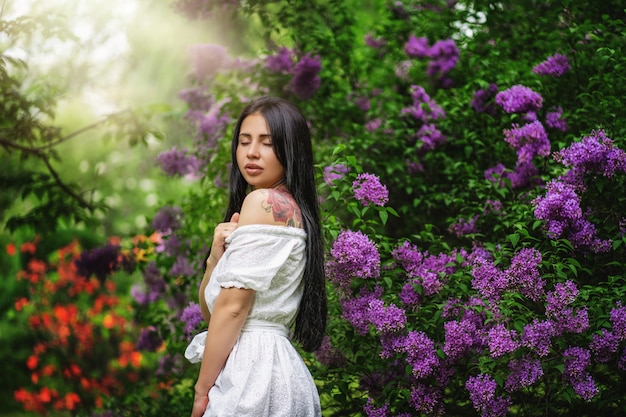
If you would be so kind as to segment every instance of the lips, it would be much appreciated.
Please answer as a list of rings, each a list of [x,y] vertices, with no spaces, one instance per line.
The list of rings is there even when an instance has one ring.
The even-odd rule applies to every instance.
[[[250,175],[255,175],[260,174],[263,170],[263,168],[255,164],[246,164],[244,168],[246,172]]]

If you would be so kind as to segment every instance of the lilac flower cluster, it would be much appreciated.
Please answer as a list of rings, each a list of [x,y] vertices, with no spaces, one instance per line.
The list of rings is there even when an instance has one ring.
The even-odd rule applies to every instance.
[[[610,361],[619,348],[620,338],[613,332],[606,329],[602,329],[600,334],[595,334],[592,336],[592,340],[589,346],[590,350],[593,352],[595,360],[600,363],[605,363]]]
[[[583,214],[579,197],[574,185],[558,180],[553,180],[547,184],[545,196],[540,196],[533,200],[535,218],[546,221],[547,235],[554,240],[563,237],[568,239],[576,249],[598,253],[607,252],[610,248],[611,240],[604,240],[599,238],[594,224],[589,221]]]
[[[427,70],[427,75],[433,77],[437,76],[441,78],[455,68],[460,55],[458,47],[453,39],[437,40],[428,51],[428,56],[430,59]]]
[[[230,97],[216,102],[213,99],[208,107],[198,110],[190,108],[185,114],[184,117],[191,125],[194,129],[195,133],[195,138],[194,142],[196,151],[196,156],[199,160],[199,165],[207,165],[215,152],[215,148],[218,141],[223,135],[226,128],[231,121],[231,119],[227,112],[223,110],[224,105],[230,101]],[[196,170],[198,172],[199,166]]]
[[[138,304],[143,306],[156,301],[167,290],[167,285],[158,267],[154,261],[150,261],[144,268],[142,271],[143,283],[134,285],[131,289],[131,294],[132,296]]]
[[[486,113],[492,115],[496,113],[495,101],[494,100],[495,96],[498,92],[498,88],[497,84],[492,83],[485,89],[478,89],[474,94],[471,103],[471,105],[477,113]]]
[[[610,319],[613,328],[613,332],[618,336],[620,341],[626,340],[626,306],[623,305],[621,301],[618,301],[616,307],[611,310],[610,315]]]
[[[191,155],[189,151],[185,148],[179,151],[175,145],[172,149],[162,152],[157,156],[156,161],[167,176],[177,176],[196,175],[201,164],[195,156]]]
[[[578,295],[578,290],[575,284],[571,281],[565,281],[567,282],[555,284],[554,289],[547,294],[546,299],[546,316],[554,323],[556,336],[566,332],[581,333],[589,328],[589,323],[587,307],[583,307],[575,310],[571,305],[575,300]]]
[[[538,269],[542,259],[541,255],[536,249],[523,248],[512,257],[510,267],[503,271],[497,268],[491,260],[479,258],[475,261],[472,271],[472,285],[479,293],[483,297],[494,304],[500,300],[504,292],[509,291],[518,291],[534,301],[539,301],[544,295],[545,282],[541,277]]]
[[[189,53],[191,59],[192,71],[193,76],[198,82],[202,83],[214,77],[220,70],[229,68],[231,64],[231,59],[227,52],[227,50],[224,46],[217,44],[199,44],[191,47],[190,46]]]
[[[163,341],[157,329],[153,326],[149,326],[145,328],[142,328],[140,333],[136,347],[139,350],[143,351],[154,352],[162,346]]]
[[[413,386],[411,390],[410,403],[416,411],[429,415],[443,415],[443,408],[441,404],[442,398],[441,391],[435,387],[426,385],[421,383],[418,383]]]
[[[466,382],[466,388],[468,392],[475,409],[480,412],[483,417],[502,417],[506,415],[512,403],[509,397],[496,396],[497,383],[489,374],[480,374],[476,376],[470,376]]]
[[[510,372],[505,383],[505,389],[509,392],[514,392],[532,385],[542,377],[544,373],[540,360],[534,359],[527,355],[518,360],[519,359],[513,359],[509,364],[509,370]]]
[[[381,183],[379,177],[373,174],[363,173],[358,175],[355,181],[353,182],[352,187],[355,198],[365,206],[369,206],[371,204],[379,206],[383,206],[389,201],[389,193],[387,187]]]
[[[365,127],[368,132],[372,132],[378,129],[382,124],[382,119],[378,118],[375,118],[371,120],[367,122],[366,121]]]
[[[508,89],[497,93],[495,97],[495,102],[500,106],[508,113],[519,113],[536,112],[542,107],[543,99],[541,95],[528,87],[521,85],[515,85]]]
[[[348,230],[341,232],[333,244],[330,252],[331,258],[326,265],[326,272],[332,282],[340,288],[347,290],[355,277],[362,278],[378,278],[380,274],[380,255],[375,244],[370,240],[368,236],[359,231],[352,231]]]
[[[411,96],[413,101],[412,105],[401,110],[401,114],[409,114],[417,120],[427,123],[433,120],[441,119],[446,117],[444,110],[427,94],[424,88],[418,85],[413,85],[411,88]]]
[[[477,233],[476,223],[480,216],[476,215],[469,219],[462,218],[458,218],[456,222],[449,226],[448,231],[458,237],[461,237],[470,234]]]
[[[415,378],[420,379],[430,376],[440,364],[440,360],[437,354],[434,343],[424,332],[418,331],[411,331],[406,337],[401,348],[407,355],[407,363],[412,367],[412,374]]]
[[[424,37],[417,38],[415,35],[411,34],[408,40],[404,45],[404,51],[409,57],[414,58],[425,58],[429,56],[429,49],[428,38]]]
[[[558,53],[549,57],[544,61],[534,67],[532,71],[534,74],[541,75],[546,75],[556,77],[560,77],[571,69],[567,56]]]
[[[430,296],[439,292],[445,284],[442,275],[447,275],[453,273],[457,267],[450,265],[456,261],[456,252],[448,255],[443,253],[436,255],[429,254],[428,251],[422,252],[414,245],[405,241],[393,251],[392,255],[396,262],[398,262],[410,277],[416,279],[410,283],[421,285],[426,296]],[[415,291],[413,285],[409,286],[405,286],[406,291]],[[405,294],[400,297],[406,300],[412,298],[409,294]]]
[[[367,417],[389,417],[388,403],[386,403],[381,407],[376,407],[372,398],[368,398],[368,400],[363,409]]]
[[[271,55],[267,57],[266,64],[267,68],[271,71],[275,73],[281,73],[286,74],[292,71],[294,66],[293,63],[294,51],[290,49],[285,47],[281,47],[275,55]]]
[[[203,322],[203,319],[200,307],[199,305],[193,302],[189,302],[189,305],[183,310],[181,315],[180,320],[185,323],[184,330],[186,337],[190,340],[194,333],[198,331],[200,326]]]
[[[447,139],[435,125],[431,123],[425,123],[417,132],[415,136],[421,143],[420,150],[422,152],[427,152],[432,150],[436,147],[446,142],[446,138]]]
[[[100,282],[104,282],[107,276],[124,267],[130,267],[127,260],[121,253],[121,246],[114,244],[108,243],[90,250],[85,250],[81,252],[79,257],[73,262],[77,269],[77,274],[82,277],[88,278],[95,276]]]
[[[366,45],[370,47],[375,49],[379,49],[386,45],[386,40],[381,38],[374,38],[372,34],[370,33],[369,33],[365,35],[364,40]]]
[[[307,100],[311,98],[321,85],[321,79],[319,75],[321,68],[321,59],[317,56],[313,57],[308,53],[293,67],[293,77],[289,85],[290,88],[293,93],[300,98]]]
[[[565,132],[568,128],[567,124],[567,120],[563,118],[563,111],[562,107],[554,107],[551,111],[546,114],[545,121],[546,125],[552,128]]]
[[[187,257],[183,255],[179,255],[173,265],[169,271],[169,275],[173,277],[179,277],[181,276],[192,277],[196,274],[196,270],[191,263]]]
[[[490,355],[494,358],[500,357],[508,353],[512,353],[520,346],[520,342],[517,340],[518,336],[516,330],[509,330],[501,323],[497,323],[496,325],[488,330],[487,339],[487,343],[490,351]]]
[[[525,326],[521,336],[521,344],[535,351],[538,356],[543,357],[547,356],[550,350],[552,337],[556,336],[557,333],[555,324],[551,320],[541,321],[535,318],[532,323],[530,323]]]
[[[482,346],[483,342],[479,332],[479,328],[473,319],[464,318],[460,320],[447,321],[444,325],[444,333],[445,331],[443,351],[451,360],[455,360],[470,352],[473,349]]]
[[[334,181],[344,177],[346,173],[350,172],[350,168],[342,164],[335,164],[324,167],[324,173],[323,177],[326,184],[330,186],[334,186]]]
[[[183,213],[181,208],[177,206],[172,206],[168,205],[161,208],[155,215],[152,221],[152,226],[155,230],[163,233],[168,234],[180,228],[182,224]]]
[[[585,188],[583,178],[585,174],[602,175],[609,178],[618,173],[626,173],[626,152],[614,146],[613,141],[607,137],[604,130],[592,131],[589,136],[584,136],[580,142],[574,143],[567,148],[563,149],[554,155],[556,161],[572,168],[564,180],[578,187]]]
[[[372,292],[362,290],[358,297],[342,299],[342,304],[343,316],[361,335],[365,335],[369,330],[370,325],[374,326],[380,334],[398,331],[405,327],[406,321],[406,314],[402,309],[394,305],[385,306],[383,301],[379,298],[382,296],[382,290],[378,287]]]
[[[571,384],[575,392],[585,400],[590,401],[597,395],[599,391],[595,384],[591,375],[587,370],[591,363],[591,355],[589,350],[581,347],[570,347],[563,352],[564,364],[563,375],[563,379],[570,384]]]
[[[544,127],[540,121],[535,121],[521,126],[514,123],[512,129],[504,129],[505,140],[509,145],[517,151],[518,163],[527,163],[531,162],[534,156],[540,156],[544,157],[550,155],[550,143]]]

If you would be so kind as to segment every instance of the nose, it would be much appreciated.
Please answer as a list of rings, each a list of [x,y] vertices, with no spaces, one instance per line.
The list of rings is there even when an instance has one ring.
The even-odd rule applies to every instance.
[[[248,158],[253,159],[255,159],[259,157],[259,150],[260,144],[255,141],[253,141],[247,148],[247,154]]]

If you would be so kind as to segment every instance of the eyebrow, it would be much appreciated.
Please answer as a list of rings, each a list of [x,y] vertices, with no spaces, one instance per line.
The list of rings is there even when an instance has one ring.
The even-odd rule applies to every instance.
[[[264,139],[269,138],[271,139],[271,135],[269,134],[261,134],[260,137]],[[252,137],[252,135],[248,133],[240,133],[239,136],[240,138],[241,136],[248,137]]]

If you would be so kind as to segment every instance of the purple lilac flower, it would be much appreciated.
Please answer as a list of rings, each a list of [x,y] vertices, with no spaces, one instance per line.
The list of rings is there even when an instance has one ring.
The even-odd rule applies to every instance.
[[[492,357],[497,358],[509,353],[513,352],[521,345],[517,339],[517,332],[514,330],[507,330],[504,324],[498,323],[488,331],[487,338],[487,343]]]
[[[448,231],[452,233],[458,237],[461,237],[470,234],[477,233],[476,222],[480,216],[476,215],[470,219],[458,218],[456,222],[449,226]]]
[[[428,95],[423,87],[414,84],[411,88],[411,96],[413,100],[413,104],[412,105],[401,110],[401,114],[409,114],[416,119],[425,123],[446,117],[445,113],[442,108]]]
[[[565,148],[555,154],[555,159],[567,166],[571,166],[573,171],[575,171],[574,178],[579,179],[573,183],[576,185],[582,185],[582,178],[585,173],[596,174],[600,174],[610,179],[616,173],[626,173],[626,152],[614,146],[613,141],[607,137],[604,130],[592,131],[589,136],[585,136],[580,142],[574,143],[567,148]]]
[[[493,262],[485,259],[477,259],[471,271],[472,277],[472,287],[478,291],[481,296],[490,301],[495,302],[499,301],[506,290],[509,286],[509,277],[502,271],[495,266]]]
[[[470,376],[466,383],[466,388],[468,392],[475,409],[480,412],[484,417],[489,416],[498,417],[506,415],[511,404],[510,399],[505,397],[497,397],[495,393],[497,386],[496,382],[489,374],[481,374],[477,376]]]
[[[618,368],[623,371],[626,371],[626,347],[625,347],[622,353],[618,363]]]
[[[417,383],[411,388],[410,404],[417,411],[429,415],[441,415],[443,410],[441,403],[442,397],[441,392],[435,387],[426,385],[421,383]]]
[[[381,352],[380,355],[381,358],[386,359],[390,358],[399,353],[403,352],[406,335],[396,332],[387,332],[380,335]]]
[[[344,177],[346,173],[350,172],[350,168],[345,165],[341,164],[335,164],[324,167],[324,181],[330,186],[334,186],[334,181]]]
[[[166,253],[169,257],[175,257],[181,254],[181,250],[182,242],[176,234],[171,234],[164,239],[163,238],[162,245],[162,251]]]
[[[540,360],[531,358],[530,356],[525,356],[520,359],[512,359],[509,365],[509,370],[510,372],[505,383],[505,389],[509,392],[514,392],[530,386],[540,379],[544,374]]]
[[[512,287],[518,290],[524,295],[534,301],[539,301],[545,294],[544,288],[546,283],[541,277],[538,268],[539,265],[542,261],[541,253],[535,249],[529,248],[523,248],[514,255],[511,261],[511,265],[505,272]]]
[[[79,257],[73,262],[77,269],[77,274],[82,277],[88,278],[95,276],[100,282],[104,282],[107,276],[125,266],[127,260],[120,254],[121,247],[118,245],[107,243],[103,245],[90,250],[85,250],[81,252]]]
[[[364,288],[360,292],[359,296],[352,298],[342,300],[342,317],[348,321],[355,329],[359,334],[364,335],[369,331],[369,326],[371,323],[369,313],[370,302],[379,300],[382,295],[382,288],[378,287],[372,292],[370,292]]]
[[[385,185],[381,184],[379,177],[373,174],[363,173],[358,175],[356,180],[353,182],[352,186],[355,198],[361,202],[364,206],[368,206],[371,204],[380,206],[384,206],[389,200],[388,196],[389,194]]]
[[[167,234],[172,232],[180,228],[182,224],[183,213],[181,208],[177,206],[172,206],[168,205],[161,208],[155,215],[152,221],[152,227],[157,231]]]
[[[434,342],[423,332],[419,331],[411,331],[405,339],[403,348],[407,355],[407,363],[411,366],[413,376],[419,379],[427,377],[432,374],[441,361],[437,355]]]
[[[215,99],[213,95],[209,93],[204,89],[198,88],[183,89],[179,94],[179,98],[186,103],[190,110],[194,111],[205,112],[209,110],[213,105],[215,103]]]
[[[178,257],[169,272],[169,275],[174,277],[183,276],[191,277],[197,274],[191,263],[185,256],[178,256]]]
[[[543,357],[547,356],[550,350],[551,342],[552,337],[556,336],[556,326],[551,320],[541,321],[535,318],[534,321],[525,326],[521,336],[521,344],[535,351],[538,356]]]
[[[330,336],[325,336],[322,340],[321,346],[314,352],[314,356],[322,365],[330,368],[334,368],[343,367],[345,363],[345,357],[340,353],[338,349],[331,344]]]
[[[311,98],[321,85],[321,79],[319,75],[321,68],[321,62],[318,56],[313,57],[307,53],[295,66],[293,71],[294,73],[293,77],[290,83],[290,88],[296,96],[302,99],[307,100]]]
[[[411,69],[413,66],[413,62],[409,60],[405,60],[400,62],[396,64],[395,70],[394,72],[396,76],[397,77],[403,80],[408,81],[409,79],[409,73]]]
[[[366,112],[371,109],[371,102],[369,98],[365,96],[360,96],[356,98],[355,102],[361,111]]]
[[[531,111],[538,111],[542,106],[543,100],[540,94],[525,86],[521,85],[515,85],[508,89],[500,92],[496,94],[495,99],[496,104],[500,105],[507,113],[525,113]]]
[[[471,105],[477,113],[486,113],[492,115],[496,114],[496,110],[494,98],[498,91],[498,86],[492,82],[486,89],[478,89],[474,94],[471,103]]]
[[[410,277],[418,278],[410,284],[414,285],[418,283],[422,286],[425,296],[430,296],[439,292],[445,284],[442,275],[447,275],[453,273],[457,268],[449,264],[456,261],[456,252],[449,255],[443,253],[436,255],[426,252],[420,252],[416,246],[406,241],[393,251],[393,258],[400,264]]]
[[[512,188],[517,189],[534,184],[538,184],[542,181],[538,176],[538,171],[532,162],[520,162],[518,161],[513,171],[504,175],[512,182],[511,183]]]
[[[382,407],[378,408],[374,405],[374,401],[372,398],[368,398],[367,402],[363,409],[367,417],[386,417],[390,416],[388,408],[389,404],[385,403]]]
[[[611,309],[610,316],[610,320],[612,324],[613,331],[620,341],[626,340],[626,306],[622,305],[622,301],[618,301],[616,307]]]
[[[132,297],[140,306],[144,306],[148,304],[148,296],[145,290],[142,285],[138,284],[136,284],[131,287],[130,293]]]
[[[534,67],[532,71],[534,74],[541,75],[546,75],[555,77],[559,77],[571,69],[567,56],[558,53],[549,57],[544,61]]]
[[[602,329],[600,334],[594,334],[592,337],[592,341],[589,346],[594,355],[595,360],[601,363],[605,363],[611,360],[612,356],[616,353],[619,348],[620,338],[612,332],[606,329]]]
[[[228,55],[227,50],[224,46],[215,44],[198,44],[190,47],[189,52],[192,68],[192,73],[196,80],[202,82],[212,78],[221,70],[230,67],[231,59]]]
[[[291,72],[293,68],[293,64],[292,59],[294,55],[293,51],[290,49],[285,47],[281,47],[275,55],[268,56],[266,61],[266,65],[269,70],[275,73],[287,73]]]
[[[156,161],[163,171],[169,176],[183,176],[191,174],[196,174],[200,164],[196,157],[192,155],[190,155],[188,150],[184,148],[178,151],[177,147],[173,147],[172,149],[162,152],[157,156]]]
[[[446,142],[446,137],[441,132],[434,124],[430,123],[424,123],[416,133],[416,137],[421,143],[420,151],[425,152],[433,150],[437,146],[442,144]]]
[[[563,118],[563,111],[562,107],[553,107],[551,111],[546,114],[545,122],[547,126],[565,132],[568,128],[567,124],[567,120]]]
[[[367,35],[366,33],[364,40],[366,45],[370,47],[375,49],[379,49],[386,45],[387,41],[385,39],[381,38],[374,38],[372,34],[368,33]]]
[[[504,175],[506,167],[502,163],[498,163],[498,164],[484,171],[484,178],[489,181],[494,182],[498,181],[500,186],[504,185],[503,184],[502,179],[506,176]]]
[[[473,349],[479,342],[477,341],[478,329],[473,321],[466,319],[462,319],[446,322],[444,325],[445,337],[443,349],[444,353],[452,360],[459,358]]]
[[[550,153],[550,143],[546,132],[540,121],[536,121],[520,126],[514,123],[512,129],[504,129],[505,140],[511,147],[517,150],[518,163],[526,163],[531,162],[534,156],[548,156]]]
[[[412,33],[404,46],[404,51],[409,57],[414,58],[423,58],[428,57],[429,53],[428,39],[425,37],[416,38]]]
[[[158,267],[154,261],[150,261],[143,270],[142,273],[144,283],[147,289],[146,295],[147,299],[147,302],[154,302],[165,292],[167,285]]]
[[[151,352],[155,352],[163,343],[163,341],[159,334],[158,330],[153,326],[147,326],[149,327],[142,328],[140,334],[136,347],[139,350]]]
[[[183,364],[181,355],[176,355],[166,354],[161,357],[159,361],[159,365],[155,373],[157,376],[180,375],[183,370]]]
[[[382,124],[382,119],[378,118],[376,118],[369,121],[365,124],[365,127],[368,132],[372,132],[378,129]]]
[[[375,244],[370,240],[368,236],[359,231],[355,231],[342,231],[334,242],[330,252],[332,259],[327,262],[326,269],[331,281],[341,288],[349,288],[350,284],[355,277],[362,278],[378,278],[380,274],[380,255]]]
[[[446,74],[456,67],[459,57],[459,50],[454,40],[450,39],[446,39],[444,40],[437,40],[428,51],[428,57],[431,59],[428,65],[427,71],[427,75],[433,77],[438,75],[441,76]]]
[[[189,302],[189,304],[183,311],[181,315],[180,320],[185,323],[184,327],[184,331],[187,337],[189,338],[198,330],[199,326],[203,323],[203,319],[200,307],[199,305],[193,302]]]
[[[591,363],[591,355],[589,350],[581,347],[570,347],[563,352],[564,364],[563,375],[563,379],[571,384],[575,392],[585,400],[589,401],[599,392],[591,376],[587,370]]]
[[[402,289],[398,295],[398,298],[408,307],[417,307],[421,300],[421,296],[417,290],[416,285],[420,285],[420,281],[416,279],[404,284]]]
[[[552,179],[547,185],[546,195],[537,197],[533,202],[535,209],[534,213],[536,218],[545,221],[548,236],[553,239],[564,237],[568,239],[576,249],[598,253],[607,252],[610,248],[611,240],[603,240],[598,237],[595,226],[584,217],[580,204],[580,198],[576,191],[575,186],[568,183]]]
[[[383,300],[375,299],[369,302],[366,314],[369,322],[375,326],[379,333],[394,332],[403,329],[406,323],[406,314],[404,310],[392,304],[385,306]]]

